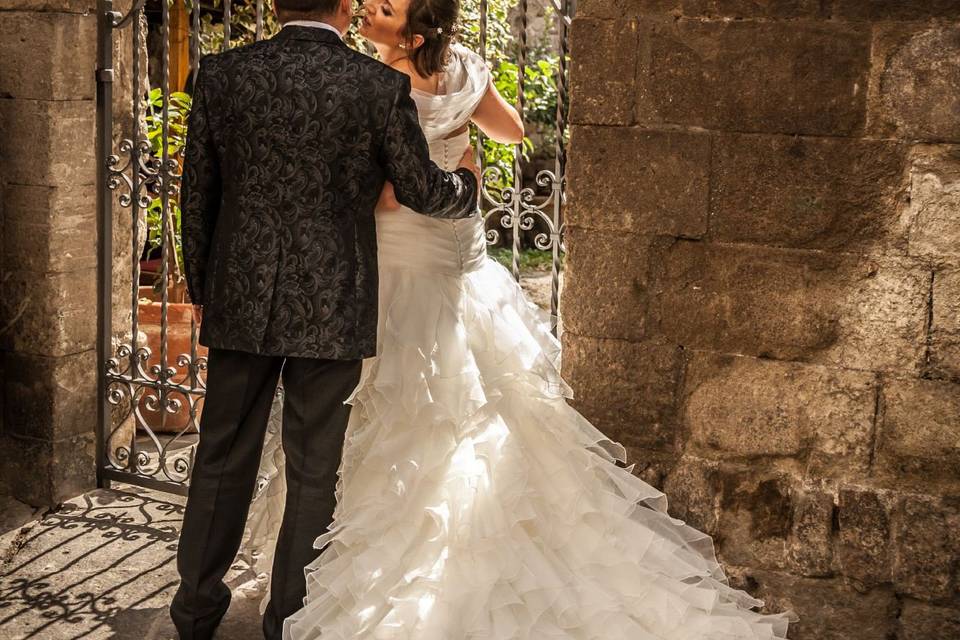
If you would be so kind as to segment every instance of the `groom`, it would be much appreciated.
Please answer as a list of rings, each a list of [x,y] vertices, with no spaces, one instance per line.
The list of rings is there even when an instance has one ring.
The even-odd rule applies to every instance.
[[[335,504],[334,489],[349,409],[344,402],[358,382],[362,358],[375,355],[378,289],[374,208],[386,179],[393,183],[398,202],[432,217],[469,217],[477,206],[477,177],[469,149],[456,173],[444,172],[430,161],[407,77],[347,47],[341,39],[351,20],[351,0],[274,0],[283,29],[270,40],[204,58],[196,78],[183,170],[181,199],[183,250],[189,294],[202,321],[199,342],[209,347],[206,398],[177,557],[181,583],[169,610],[182,640],[209,640],[229,605],[232,593],[222,580],[238,550],[255,484],[272,399],[280,377],[286,390],[282,434],[286,463],[287,498],[272,571],[271,599],[262,624],[267,640],[280,640],[283,620],[303,606],[305,592],[304,567],[319,555],[312,543],[329,525]]]

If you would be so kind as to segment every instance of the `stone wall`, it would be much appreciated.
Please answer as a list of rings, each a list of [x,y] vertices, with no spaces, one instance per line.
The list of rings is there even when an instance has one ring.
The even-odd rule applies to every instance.
[[[640,474],[669,493],[673,513],[715,536],[720,556],[737,584],[765,598],[774,611],[791,606],[802,618],[790,635],[799,640],[943,640],[960,637],[960,394],[960,0],[582,0],[572,31],[572,129],[567,273],[563,302],[565,375],[576,391],[576,406],[602,430],[627,446]]]
[[[97,38],[96,0],[0,0],[0,206],[2,210],[2,258],[0,262],[0,380],[2,387],[2,422],[0,426],[0,489],[32,505],[50,505],[95,486],[96,372],[97,263],[96,244],[95,74]],[[116,113],[129,112],[129,37],[116,39],[117,70]],[[129,326],[130,276],[120,273],[116,283],[115,326]],[[117,263],[129,263],[130,223],[118,214],[114,243]],[[114,3],[119,11],[128,10],[131,0]]]

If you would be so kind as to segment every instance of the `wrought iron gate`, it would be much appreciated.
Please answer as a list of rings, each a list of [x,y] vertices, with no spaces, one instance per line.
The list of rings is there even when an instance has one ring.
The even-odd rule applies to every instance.
[[[182,93],[198,67],[201,54],[268,37],[275,25],[268,0],[98,0],[97,118],[99,295],[98,356],[101,366],[97,448],[98,486],[107,486],[114,480],[186,495],[205,390],[206,355],[186,297],[178,254],[180,150],[190,103],[188,93]],[[512,159],[475,132],[479,158],[484,165],[483,203],[488,240],[520,281],[522,259],[534,250],[549,267],[549,305],[553,331],[558,331],[558,300],[562,255],[567,87],[567,36],[572,10],[572,0],[534,0],[547,15],[540,29],[550,46],[531,42],[530,0],[520,0],[514,8],[520,24],[511,56],[490,60],[491,41],[493,20],[504,21],[505,0],[464,0],[466,33],[476,36],[472,45],[499,70],[499,79],[514,80],[518,108],[530,124],[529,86],[534,83],[552,93],[556,106],[537,106],[542,145],[552,149],[547,168],[531,173],[525,144],[513,148]],[[130,96],[121,110],[116,106],[116,96]],[[129,276],[129,292],[116,285]],[[542,59],[531,59],[536,49]]]

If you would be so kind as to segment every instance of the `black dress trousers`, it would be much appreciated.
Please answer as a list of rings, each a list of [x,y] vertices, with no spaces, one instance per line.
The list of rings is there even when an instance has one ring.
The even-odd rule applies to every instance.
[[[281,434],[286,463],[287,496],[272,572],[271,599],[262,623],[266,640],[280,640],[283,620],[302,607],[305,594],[304,567],[321,552],[313,548],[313,541],[327,530],[335,505],[335,485],[350,408],[344,402],[359,381],[361,361],[267,356],[222,349],[210,349],[208,357],[207,389],[200,427],[200,432],[177,555],[177,567],[182,580],[169,611],[182,640],[209,640],[227,609],[232,595],[223,580],[239,549],[257,477],[267,423],[277,383],[282,376],[285,393]]]

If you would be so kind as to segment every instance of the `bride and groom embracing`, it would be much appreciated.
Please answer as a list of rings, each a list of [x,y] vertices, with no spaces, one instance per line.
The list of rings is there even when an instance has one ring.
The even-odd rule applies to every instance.
[[[267,640],[549,640],[699,640],[784,638],[789,617],[751,612],[760,602],[728,586],[708,536],[667,515],[665,496],[622,466],[626,453],[567,404],[571,393],[559,374],[559,344],[506,270],[486,256],[484,226],[477,209],[478,181],[466,126],[472,121],[493,139],[515,143],[523,136],[519,116],[497,93],[483,59],[451,40],[458,16],[457,0],[367,0],[360,33],[376,46],[383,64],[347,47],[340,38],[352,20],[351,0],[274,0],[284,28],[272,39],[203,59],[197,78],[189,124],[181,196],[183,249],[190,295],[203,317],[200,342],[209,347],[206,399],[176,563],[182,580],[169,610],[182,640],[211,639],[232,598],[223,578],[242,546],[255,550],[271,582],[262,615]],[[284,391],[280,435],[266,432],[276,389],[282,379]],[[260,470],[275,454],[276,474],[254,499]]]

